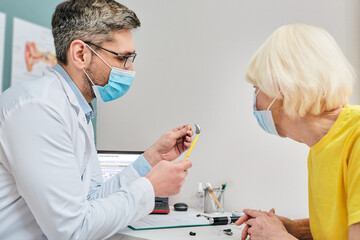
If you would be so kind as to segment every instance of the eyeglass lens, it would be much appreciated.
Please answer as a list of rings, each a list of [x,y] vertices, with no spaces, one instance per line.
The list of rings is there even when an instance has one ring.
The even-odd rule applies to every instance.
[[[134,56],[130,56],[126,58],[124,65],[125,68],[129,68],[131,66],[135,59],[136,55]]]

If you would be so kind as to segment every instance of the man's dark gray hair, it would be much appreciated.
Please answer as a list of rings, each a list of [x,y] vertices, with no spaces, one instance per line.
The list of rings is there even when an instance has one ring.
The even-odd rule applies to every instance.
[[[100,44],[103,42],[113,41],[113,32],[125,29],[134,29],[140,26],[140,22],[135,13],[123,5],[113,0],[68,0],[58,5],[52,17],[52,31],[54,39],[57,60],[67,65],[67,52],[71,44],[74,40],[79,39],[85,42],[90,41],[96,44]]]

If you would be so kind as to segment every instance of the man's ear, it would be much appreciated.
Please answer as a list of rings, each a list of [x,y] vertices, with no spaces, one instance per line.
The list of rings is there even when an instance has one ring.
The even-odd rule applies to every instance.
[[[72,64],[74,67],[80,70],[88,67],[89,63],[90,65],[92,55],[90,50],[83,41],[79,40],[74,40],[70,45],[68,52],[68,63]]]

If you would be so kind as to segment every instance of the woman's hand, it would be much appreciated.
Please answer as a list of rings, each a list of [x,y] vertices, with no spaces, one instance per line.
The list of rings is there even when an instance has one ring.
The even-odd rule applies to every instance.
[[[251,240],[286,239],[296,239],[288,233],[285,227],[281,221],[276,217],[273,210],[267,212],[263,212],[256,210],[247,209],[243,211],[245,215],[238,219],[234,224],[239,225],[245,223],[246,225],[243,230],[241,238],[243,240],[249,235]]]

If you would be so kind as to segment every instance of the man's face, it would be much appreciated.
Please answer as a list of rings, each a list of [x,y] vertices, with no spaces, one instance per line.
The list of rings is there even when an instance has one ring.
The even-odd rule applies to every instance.
[[[105,42],[99,45],[104,48],[109,50],[120,54],[125,56],[129,56],[135,53],[135,48],[132,37],[132,33],[130,29],[126,29],[114,33],[114,42]],[[96,55],[93,55],[92,58],[91,63],[87,71],[89,75],[94,82],[94,84],[102,86],[107,85],[111,69],[105,62]],[[134,70],[132,63],[129,68],[125,68],[124,65],[126,59],[116,56],[116,55],[101,49],[97,49],[90,45],[110,66],[132,71]]]

